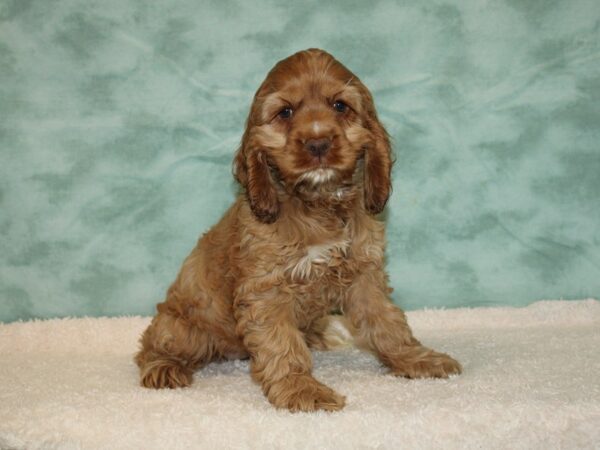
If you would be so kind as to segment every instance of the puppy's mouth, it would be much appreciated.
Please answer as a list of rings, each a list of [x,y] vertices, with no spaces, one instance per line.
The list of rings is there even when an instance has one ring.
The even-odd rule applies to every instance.
[[[283,176],[278,167],[273,164],[269,164],[271,175],[274,182],[283,190],[292,195],[308,201],[316,201],[331,200],[340,201],[346,199],[354,190],[357,185],[356,178],[357,167],[361,166],[359,159],[356,166],[350,169],[345,170],[340,168],[330,166],[322,163],[315,167],[308,168],[300,173]]]
[[[355,194],[354,183],[352,179],[345,179],[341,171],[331,168],[319,168],[307,171],[300,175],[294,185],[293,192],[296,196],[306,201],[327,202],[338,203],[351,199]]]

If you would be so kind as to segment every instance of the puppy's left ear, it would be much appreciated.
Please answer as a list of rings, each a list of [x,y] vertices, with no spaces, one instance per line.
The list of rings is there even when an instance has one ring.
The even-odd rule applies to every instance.
[[[372,96],[366,87],[362,84],[361,89],[365,112],[366,128],[373,134],[373,142],[366,148],[365,155],[364,182],[364,201],[365,207],[370,214],[379,214],[384,208],[391,193],[391,170],[393,162],[392,158],[390,141],[388,133],[378,119]]]

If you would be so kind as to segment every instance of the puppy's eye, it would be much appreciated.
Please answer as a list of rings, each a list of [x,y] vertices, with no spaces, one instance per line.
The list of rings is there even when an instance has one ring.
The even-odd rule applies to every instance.
[[[288,119],[292,116],[293,112],[294,111],[290,108],[288,107],[284,107],[278,114],[278,117],[282,119]]]
[[[347,111],[348,107],[344,102],[340,101],[337,101],[333,103],[333,106],[334,110],[340,113],[343,113]]]

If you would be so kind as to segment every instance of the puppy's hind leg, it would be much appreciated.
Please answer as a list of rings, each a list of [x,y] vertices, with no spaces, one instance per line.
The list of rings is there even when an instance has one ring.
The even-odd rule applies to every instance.
[[[203,329],[187,317],[176,314],[168,306],[168,302],[158,305],[159,312],[140,339],[141,349],[136,355],[135,360],[140,369],[140,381],[142,386],[149,388],[170,388],[185,387],[191,384],[194,371],[209,362],[214,356],[212,339],[208,331]]]

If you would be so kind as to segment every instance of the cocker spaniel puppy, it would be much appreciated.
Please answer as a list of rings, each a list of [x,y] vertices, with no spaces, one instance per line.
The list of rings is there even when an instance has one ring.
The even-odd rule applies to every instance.
[[[403,312],[391,302],[384,264],[384,225],[373,216],[383,210],[390,193],[391,150],[388,135],[378,119],[371,94],[358,78],[329,54],[316,48],[297,53],[277,63],[255,94],[240,147],[234,160],[234,174],[243,191],[218,224],[204,235],[184,263],[177,278],[168,290],[166,301],[157,305],[158,313],[141,338],[141,349],[136,357],[143,386],[151,388],[176,388],[190,385],[195,370],[216,359],[250,358],[252,375],[272,405],[293,411],[340,410],[346,399],[311,376],[311,348],[325,349],[330,346],[328,327],[332,311],[341,311],[357,345],[374,352],[393,374],[405,377],[445,377],[462,372],[458,361],[421,345],[413,336]]]

